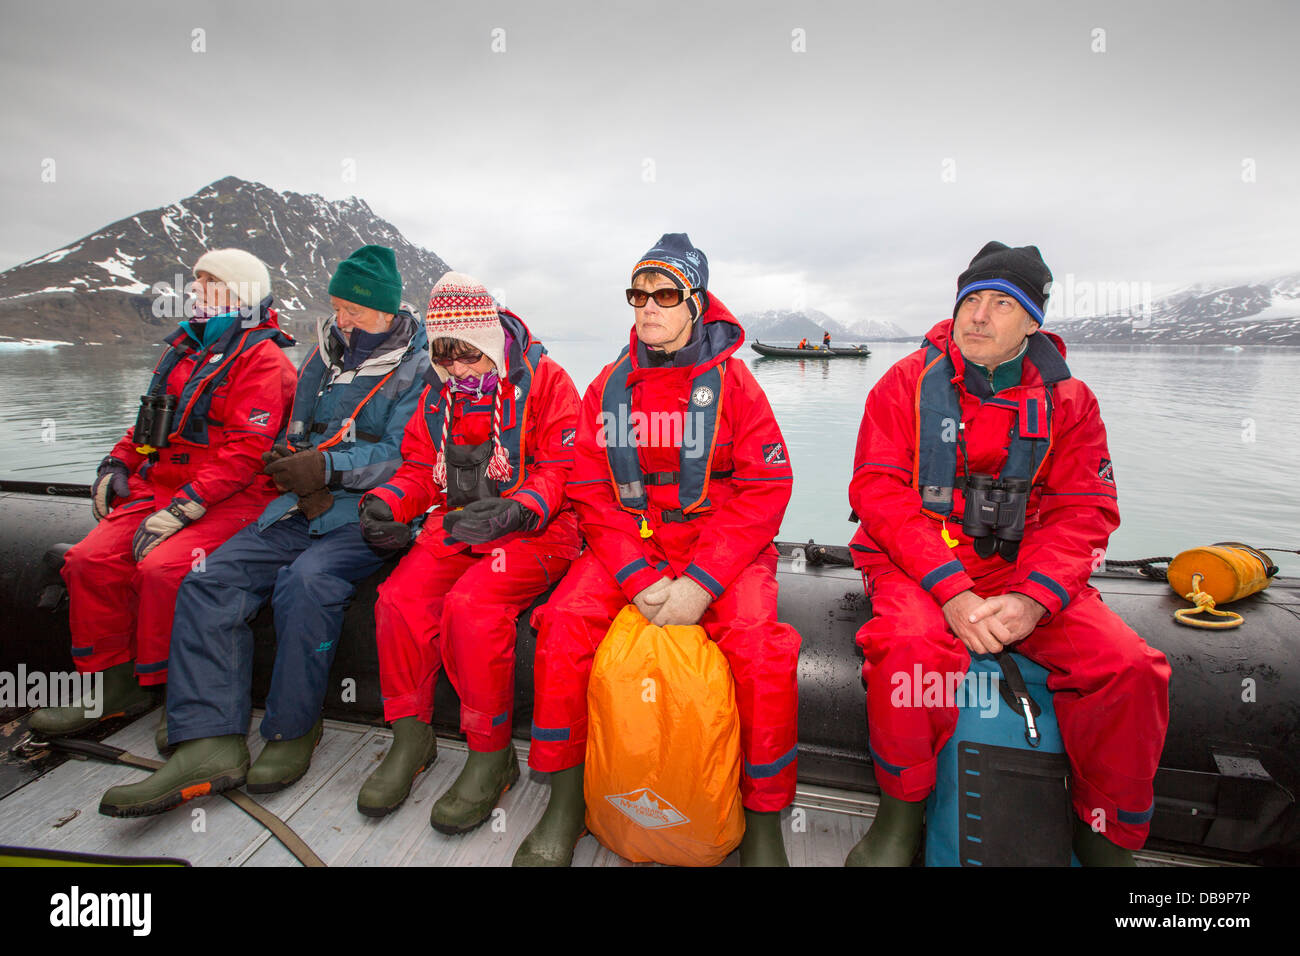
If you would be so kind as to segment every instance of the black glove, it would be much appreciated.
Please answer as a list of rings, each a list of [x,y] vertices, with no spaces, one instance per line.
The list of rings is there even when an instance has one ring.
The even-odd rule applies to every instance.
[[[492,498],[474,501],[461,510],[448,513],[443,520],[443,528],[452,538],[471,544],[483,544],[519,530],[534,530],[538,524],[538,516],[512,499]]]
[[[364,540],[378,548],[392,550],[403,548],[411,542],[411,530],[409,524],[396,521],[390,507],[381,499],[374,495],[364,495],[359,505],[361,529]]]
[[[124,463],[110,456],[104,459],[99,466],[96,479],[92,485],[92,509],[95,519],[99,521],[106,517],[111,510],[115,499],[130,497],[128,479],[130,475],[130,468]]]

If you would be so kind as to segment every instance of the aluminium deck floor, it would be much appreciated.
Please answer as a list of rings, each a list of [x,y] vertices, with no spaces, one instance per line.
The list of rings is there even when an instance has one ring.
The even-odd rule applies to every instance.
[[[363,781],[382,758],[392,739],[388,729],[328,720],[307,776],[286,791],[253,797],[287,822],[329,866],[506,866],[543,811],[550,792],[544,776],[526,770],[527,746],[514,742],[525,770],[518,784],[504,796],[493,819],[471,833],[458,836],[441,835],[428,825],[429,808],[460,772],[466,753],[463,742],[440,737],[438,760],[418,778],[408,801],[395,813],[378,821],[358,814],[354,803]],[[198,866],[298,866],[297,861],[266,829],[222,796],[202,797],[166,814],[140,819],[115,819],[98,814],[98,799],[107,788],[141,779],[145,771],[94,760],[71,759],[0,801],[0,844],[122,856],[178,857]],[[860,794],[848,799],[814,791],[782,815],[788,852],[793,866],[840,866],[847,850],[866,830],[875,804]],[[155,710],[103,741],[144,757],[157,758],[152,739],[158,716]],[[633,866],[587,835],[579,842],[573,862],[578,866]],[[257,729],[258,715],[248,738],[254,759],[264,743]],[[723,864],[737,865],[735,852]]]
[[[307,776],[286,791],[254,798],[287,822],[328,866],[506,866],[543,811],[550,792],[544,776],[526,770],[527,745],[514,742],[525,770],[519,782],[504,796],[493,819],[471,833],[451,837],[434,831],[428,824],[429,808],[458,775],[467,754],[463,742],[440,737],[437,763],[417,779],[410,798],[396,813],[378,820],[359,815],[354,804],[362,782],[382,758],[392,740],[390,730],[328,719]],[[71,759],[0,801],[0,844],[120,856],[182,858],[197,866],[295,866],[299,863],[266,829],[222,796],[202,797],[166,814],[140,819],[115,819],[98,814],[98,799],[107,788],[141,779],[144,771],[94,760]],[[848,851],[868,829],[877,803],[871,795],[801,785],[794,805],[782,814],[784,837],[791,866],[841,866]],[[152,736],[159,714],[154,710],[103,741],[141,756],[157,758]],[[634,866],[586,835],[575,850],[574,866]],[[1148,854],[1140,862],[1147,865],[1194,863],[1187,859]],[[247,739],[254,759],[264,743],[257,730],[259,712]],[[738,865],[738,853],[732,853],[722,865]]]

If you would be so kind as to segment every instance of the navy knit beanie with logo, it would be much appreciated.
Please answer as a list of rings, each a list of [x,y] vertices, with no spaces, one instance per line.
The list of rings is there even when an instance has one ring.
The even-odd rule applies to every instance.
[[[651,272],[667,276],[678,288],[692,293],[686,299],[692,320],[696,319],[704,309],[703,293],[707,290],[708,278],[708,264],[706,255],[694,246],[686,233],[664,234],[653,247],[643,255],[633,270],[632,279],[644,273]]]

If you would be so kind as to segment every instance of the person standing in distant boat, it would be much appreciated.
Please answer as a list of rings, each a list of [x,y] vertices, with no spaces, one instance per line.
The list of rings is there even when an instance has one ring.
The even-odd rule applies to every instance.
[[[236,248],[207,251],[195,264],[189,315],[168,338],[135,424],[100,463],[90,499],[97,526],[67,553],[61,573],[69,591],[72,657],[79,673],[104,673],[100,717],[90,717],[81,705],[41,709],[29,723],[34,734],[54,737],[78,733],[111,716],[140,714],[159,703],[149,689],[166,684],[176,591],[199,555],[208,555],[257,516],[276,492],[262,472],[262,458],[283,426],[294,393],[294,367],[282,350],[295,343],[278,325],[267,267],[254,255]]]
[[[831,346],[831,335],[828,330],[823,334],[822,344],[823,348],[829,349]]]
[[[1011,248],[993,241],[980,250],[960,277],[953,317],[934,326],[923,347],[895,364],[870,392],[861,424],[848,498],[861,524],[849,547],[872,602],[873,616],[857,633],[865,657],[870,753],[882,794],[877,818],[845,862],[849,865],[907,866],[919,845],[926,798],[935,786],[937,755],[953,734],[958,714],[952,705],[894,706],[895,677],[915,673],[964,675],[972,654],[993,654],[1009,647],[1047,668],[1062,738],[1071,765],[1076,855],[1086,865],[1133,865],[1131,851],[1144,846],[1153,810],[1153,782],[1168,723],[1169,663],[1105,605],[1087,578],[1120,520],[1112,466],[1096,398],[1066,367],[1063,341],[1041,328],[1052,276],[1036,247]],[[968,536],[968,518],[988,516],[982,489],[996,481],[998,493],[1021,505],[1012,515],[1001,508]]]

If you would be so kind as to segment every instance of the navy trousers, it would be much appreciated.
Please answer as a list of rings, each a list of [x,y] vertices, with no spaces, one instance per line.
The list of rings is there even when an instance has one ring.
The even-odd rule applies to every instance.
[[[206,559],[206,568],[189,572],[182,583],[177,598],[170,653],[167,711],[169,745],[206,737],[247,733],[251,714],[251,683],[254,640],[249,622],[270,596],[277,638],[276,658],[261,733],[268,740],[289,740],[305,735],[319,718],[345,612],[355,592],[355,584],[379,568],[388,554],[372,549],[361,536],[359,523],[352,523],[317,537],[309,536],[307,519],[296,513],[259,532],[256,525],[247,526]]]

